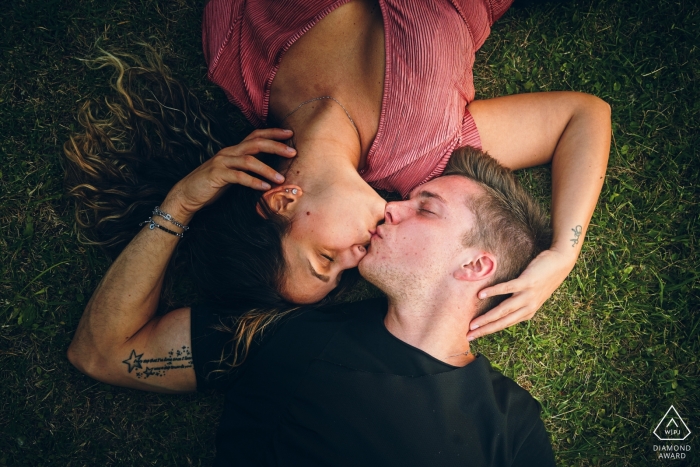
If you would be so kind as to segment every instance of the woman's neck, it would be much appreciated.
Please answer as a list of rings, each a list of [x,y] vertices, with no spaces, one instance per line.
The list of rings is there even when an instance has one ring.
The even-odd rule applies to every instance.
[[[358,133],[344,109],[335,101],[327,99],[310,102],[299,108],[286,118],[281,127],[291,129],[294,133],[291,143],[297,150],[297,156],[288,163],[286,167],[281,167],[282,173],[286,172],[286,183],[295,183],[307,189],[336,182],[351,175],[350,172],[354,172],[354,178],[359,178],[358,169],[360,161],[360,142]]]

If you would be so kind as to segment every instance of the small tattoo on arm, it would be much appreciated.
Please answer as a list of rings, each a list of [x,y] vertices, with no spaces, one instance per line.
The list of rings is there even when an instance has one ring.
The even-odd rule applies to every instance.
[[[572,230],[574,234],[574,238],[570,239],[571,242],[572,240],[572,247],[576,246],[579,242],[579,238],[582,232],[582,225],[578,225],[574,228],[570,230]]]
[[[167,357],[162,357],[143,359],[143,353],[137,355],[134,348],[128,358],[122,362],[128,366],[128,373],[135,371],[136,377],[146,379],[152,376],[164,376],[168,370],[193,368],[192,355],[188,346],[183,346],[177,350],[173,349],[169,352]]]

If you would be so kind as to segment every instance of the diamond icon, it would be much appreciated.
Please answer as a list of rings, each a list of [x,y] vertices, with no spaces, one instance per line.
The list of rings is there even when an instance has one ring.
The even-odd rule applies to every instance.
[[[683,419],[682,419],[673,405],[672,404],[653,432],[660,441],[681,441],[686,439],[691,433]]]

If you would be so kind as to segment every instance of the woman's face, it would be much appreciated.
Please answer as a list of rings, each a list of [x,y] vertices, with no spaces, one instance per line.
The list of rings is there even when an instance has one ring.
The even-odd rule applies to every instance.
[[[384,210],[386,203],[374,190],[367,186],[368,190],[349,190],[340,186],[332,186],[320,194],[300,196],[293,210],[292,224],[288,234],[283,238],[282,243],[286,264],[285,276],[281,293],[286,299],[296,303],[313,303],[322,299],[339,284],[343,270],[355,268],[366,253],[371,237],[375,230],[378,222],[384,218]]]

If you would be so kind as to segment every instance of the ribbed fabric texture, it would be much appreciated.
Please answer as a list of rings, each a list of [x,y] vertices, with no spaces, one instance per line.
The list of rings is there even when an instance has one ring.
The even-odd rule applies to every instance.
[[[375,188],[399,192],[404,196],[416,186],[441,174],[453,150],[463,146],[481,147],[478,130],[465,106],[474,99],[473,68],[475,53],[488,36],[491,26],[509,7],[513,0],[379,0],[385,29],[386,64],[383,102],[377,134],[370,149],[365,166],[360,172],[363,178]],[[271,85],[285,51],[318,21],[348,0],[211,0],[204,9],[203,46],[211,80],[223,88],[229,98],[257,128],[266,126]]]

